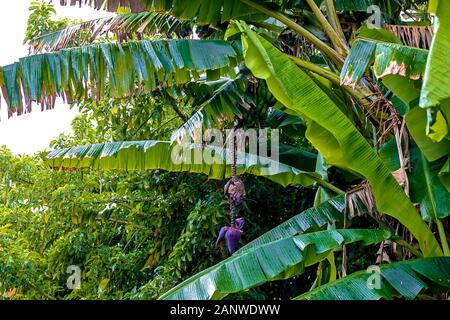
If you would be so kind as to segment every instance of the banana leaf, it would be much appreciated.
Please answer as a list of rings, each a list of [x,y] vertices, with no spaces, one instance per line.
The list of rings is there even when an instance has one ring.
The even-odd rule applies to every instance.
[[[161,0],[79,0],[71,1],[61,0],[62,5],[81,3],[89,5],[96,9],[100,9],[104,8],[111,12],[116,12],[119,7],[129,7],[132,12],[141,12],[145,11],[162,12],[168,12],[182,20],[195,20],[199,24],[213,24],[227,21],[231,19],[247,17],[256,18],[254,9],[244,4],[239,0],[197,0],[183,1]],[[277,0],[268,2],[283,3],[288,1],[282,0]]]
[[[231,166],[225,165],[227,157],[226,149],[210,146],[199,148],[194,145],[187,146],[186,150],[179,150],[177,146],[165,141],[127,141],[125,142],[115,142],[81,146],[52,151],[47,156],[45,161],[51,168],[68,170],[79,169],[108,169],[133,171],[156,170],[165,170],[175,172],[205,173],[209,178],[222,180],[231,176]],[[284,186],[295,184],[310,186],[320,179],[320,175],[314,172],[309,172],[260,156],[239,152],[236,157],[242,160],[243,164],[237,163],[237,174],[245,173],[265,177]],[[203,157],[198,164],[194,163],[195,158],[206,154],[212,155],[218,161],[207,163]],[[189,156],[191,161],[185,161]],[[180,152],[185,152],[184,156]]]
[[[194,79],[198,79],[201,73],[234,76],[238,55],[230,43],[220,40],[152,40],[132,41],[122,45],[107,43],[91,45],[79,48],[64,49],[60,51],[29,56],[20,59],[20,61],[2,68],[3,80],[2,93],[11,110],[22,108],[26,104],[28,109],[31,105],[31,101],[46,102],[46,97],[62,96],[70,100],[74,98],[83,98],[90,95],[94,98],[99,99],[103,97],[106,82],[109,81],[111,97],[119,98],[139,93],[143,90],[150,91],[166,87],[189,83]],[[25,97],[20,97],[22,91]],[[135,82],[141,84],[136,87]],[[93,83],[95,88],[91,88]]]
[[[450,98],[450,86],[447,84],[450,76],[450,65],[448,62],[448,56],[450,49],[450,2],[443,0],[431,0],[430,7],[435,14],[434,23],[434,34],[429,54],[426,65],[425,75],[422,88],[420,102],[420,106],[425,108],[439,105]]]
[[[374,73],[377,78],[382,78],[389,75],[396,75],[409,78],[413,80],[419,79],[424,76],[426,61],[428,54],[427,50],[405,46],[400,44],[383,42],[373,40],[357,39],[353,45],[341,71],[341,83],[345,85],[355,86],[363,76],[369,66],[372,66]]]
[[[80,46],[89,44],[108,33],[112,33],[118,36],[121,41],[132,38],[133,34],[148,35],[164,34],[169,36],[173,33],[180,37],[191,33],[189,23],[180,21],[176,18],[168,14],[155,12],[141,12],[139,13],[132,13],[120,14],[115,16],[96,19],[69,26],[55,31],[29,40],[28,45],[32,48],[34,52],[51,51],[56,51],[65,48]]]
[[[407,299],[414,299],[424,290],[434,287],[438,289],[438,292],[448,292],[450,285],[450,257],[434,257],[393,263],[379,266],[381,280],[379,289],[374,287],[375,284],[369,278],[375,273],[364,271],[359,271],[333,282],[326,284],[295,298],[295,300],[367,300],[390,299],[397,297],[403,297]]]
[[[418,148],[413,148],[410,152],[410,158],[412,169],[409,176],[410,182],[411,193],[410,195],[413,202],[420,204],[420,210],[423,219],[427,221],[446,218],[450,215],[450,193],[441,182],[439,178],[439,172],[444,165],[444,159],[436,161],[431,163],[427,161]]]
[[[302,233],[310,232],[316,228],[324,227],[325,225],[343,221],[345,210],[345,200],[344,196],[337,196],[326,201],[316,206],[310,208],[294,216],[250,242],[238,250],[237,254],[253,248],[259,246],[275,241],[291,237]]]
[[[380,242],[389,238],[391,233],[382,230],[344,229],[315,232],[275,241],[249,249],[241,253],[237,253],[225,260],[189,278],[162,295],[159,299],[196,300],[221,299],[231,293],[239,292],[262,284],[269,281],[289,278],[303,273],[305,268],[327,258],[330,252],[341,248],[343,244],[347,244],[359,241],[366,245]]]
[[[405,118],[407,127],[415,141],[421,150],[428,161],[434,161],[443,157],[449,154],[450,148],[450,140],[444,139],[438,142],[433,141],[426,133],[427,121],[427,112],[425,108],[415,107],[409,111]]]
[[[178,139],[185,139],[188,137],[194,138],[202,129],[213,128],[219,128],[221,120],[226,119],[230,121],[234,120],[236,115],[242,115],[237,107],[241,102],[241,97],[245,94],[246,84],[246,77],[239,73],[235,78],[224,78],[214,81],[207,81],[191,83],[182,92],[189,97],[195,97],[195,101],[192,102],[192,107],[198,109],[180,128],[173,132],[170,140],[174,141]]]

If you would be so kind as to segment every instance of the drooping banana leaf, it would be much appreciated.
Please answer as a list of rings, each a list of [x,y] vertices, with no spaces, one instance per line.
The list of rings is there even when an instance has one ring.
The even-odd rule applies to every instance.
[[[186,1],[160,0],[73,0],[69,1],[65,0],[60,0],[61,5],[75,5],[79,3],[90,5],[96,9],[105,9],[111,12],[116,12],[119,6],[124,7],[129,7],[132,12],[153,11],[169,11],[171,10],[185,19],[192,19],[196,18],[203,23],[216,23],[220,21],[226,21],[233,18],[237,18],[252,14],[251,10],[247,9],[239,0],[189,0],[190,7],[185,5]],[[394,10],[398,10],[402,8],[399,3],[391,3],[387,6],[384,0],[340,0],[335,2],[336,11],[361,11],[366,12],[369,5],[380,5],[383,11],[390,15],[394,13]],[[280,9],[304,8],[308,8],[306,4],[301,1],[281,0],[261,0],[264,4],[275,6]],[[315,0],[319,5],[321,1]]]
[[[262,284],[269,281],[286,279],[304,272],[305,267],[315,264],[326,258],[332,251],[340,249],[342,245],[360,241],[364,244],[372,244],[380,242],[389,238],[391,233],[381,230],[344,229],[340,230],[332,230],[309,233],[264,244],[236,254],[225,260],[189,278],[162,295],[159,299],[199,300],[220,299],[231,293],[239,292]]]
[[[430,110],[423,109],[418,106],[420,98],[422,81],[406,77],[391,74],[383,77],[382,80],[383,84],[397,96],[404,104],[406,108],[402,113],[405,117],[407,127],[410,133],[428,161],[434,161],[449,154],[450,146],[450,141],[444,137],[448,134],[448,122],[450,105],[444,103],[443,105],[435,107]],[[430,118],[430,113],[435,115]]]
[[[96,44],[78,48],[64,49],[60,51],[35,55],[23,58],[11,65],[3,67],[3,95],[11,109],[21,108],[24,99],[28,104],[32,101],[43,102],[47,96],[61,96],[71,98],[80,98],[90,95],[98,99],[102,97],[106,82],[109,81],[111,97],[124,97],[138,93],[143,90],[151,91],[162,86],[166,87],[188,83],[203,73],[223,76],[234,75],[234,68],[237,62],[238,55],[233,47],[227,42],[219,40],[181,40],[133,41],[121,46],[109,43]],[[23,90],[25,96],[22,100],[20,94]],[[95,84],[95,90],[91,89],[91,84]],[[141,84],[136,87],[136,81]]]
[[[431,0],[429,5],[431,10],[435,13],[434,24],[434,33],[429,56],[427,60],[425,74],[421,93],[420,106],[425,107],[438,106],[446,100],[450,100],[450,86],[448,86],[450,74],[450,65],[448,62],[448,56],[450,49],[450,2],[443,0]]]
[[[355,41],[341,71],[341,80],[342,84],[354,86],[360,81],[369,66],[372,66],[374,73],[377,78],[381,78],[390,75],[397,75],[416,80],[422,77],[425,71],[425,67],[428,51],[423,49],[409,47],[399,44],[382,42],[378,41],[360,39]]]
[[[357,272],[333,282],[326,284],[295,298],[297,300],[368,300],[389,299],[396,297],[403,297],[407,299],[413,299],[424,290],[433,287],[437,288],[439,292],[448,292],[450,285],[450,257],[432,257],[388,264],[379,266],[380,285],[379,289],[375,287],[377,282],[368,277],[374,277],[378,273],[363,271]]]
[[[442,251],[433,235],[421,218],[391,173],[371,147],[346,116],[318,86],[309,76],[300,69],[286,55],[281,55],[279,51],[263,38],[257,35],[244,25],[240,23],[246,65],[256,77],[265,79],[273,95],[289,109],[295,112],[305,120],[308,126],[306,136],[324,157],[328,163],[351,171],[365,177],[369,182],[373,191],[378,211],[385,213],[399,220],[416,237],[425,256],[442,255]]]
[[[236,18],[250,17],[255,20],[255,10],[244,4],[239,0],[197,0],[183,1],[161,0],[79,0],[71,1],[61,0],[61,4],[66,5],[68,4],[73,5],[78,2],[92,6],[96,9],[105,9],[111,12],[116,12],[119,6],[124,7],[129,7],[132,12],[141,12],[145,11],[162,12],[171,12],[171,14],[183,20],[192,20],[196,19],[196,23],[201,24],[217,23],[227,21]],[[288,1],[282,0],[269,1],[267,2],[283,3]]]
[[[307,151],[303,149],[279,143],[279,158],[281,163],[287,164],[296,168],[303,168],[303,170],[312,172],[315,171],[316,164],[317,160],[317,154]]]
[[[275,104],[274,108],[272,108],[272,109],[268,115],[266,122],[267,123],[273,128],[282,128],[287,126],[296,125],[304,127],[305,125],[304,121],[300,118],[300,117],[283,112],[283,111],[276,108],[280,105],[283,106],[280,104]]]
[[[419,102],[420,92],[421,80],[415,80],[408,78],[395,75],[389,75],[382,78],[383,85],[387,88],[399,99],[403,102],[406,107],[402,113],[398,112],[403,116],[406,115],[411,109],[417,106]],[[394,99],[389,99],[394,103]]]
[[[130,13],[97,19],[92,20],[69,26],[63,29],[31,39],[28,43],[35,53],[45,51],[49,52],[71,47],[86,45],[93,42],[100,37],[108,33],[112,33],[118,36],[121,41],[131,38],[136,34],[143,35],[150,35],[161,34],[170,35],[173,33],[179,37],[183,37],[190,34],[189,22],[181,22],[176,18],[168,14],[153,12],[141,12],[139,13]]]
[[[230,165],[225,165],[227,157],[226,149],[210,146],[198,148],[193,145],[186,146],[185,150],[178,149],[177,145],[166,141],[128,141],[126,142],[118,142],[95,144],[52,151],[47,156],[46,163],[51,167],[57,169],[97,169],[134,170],[164,170],[176,172],[186,171],[194,173],[205,173],[209,178],[222,180],[232,175]],[[242,174],[246,173],[265,177],[284,186],[292,184],[300,184],[306,186],[310,186],[316,181],[320,180],[320,175],[314,172],[309,172],[260,156],[238,152],[237,173]],[[206,161],[206,154],[215,158],[210,161]],[[199,163],[194,161],[200,157]],[[239,159],[243,160],[241,165]]]
[[[345,201],[344,196],[337,196],[326,201],[316,206],[312,207],[289,219],[250,242],[238,250],[237,254],[258,246],[259,246],[307,232],[311,232],[315,228],[320,228],[328,224],[332,224],[343,220],[345,212]]]

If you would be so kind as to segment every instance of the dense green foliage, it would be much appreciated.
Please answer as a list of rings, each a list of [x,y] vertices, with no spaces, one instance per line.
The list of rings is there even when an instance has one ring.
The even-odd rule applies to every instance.
[[[53,171],[44,165],[41,156],[14,156],[4,147],[1,151],[1,171],[0,262],[0,291],[6,294],[16,288],[14,298],[23,299],[99,299],[129,299],[156,298],[186,277],[224,258],[227,252],[213,250],[218,225],[227,223],[227,204],[222,194],[223,183],[207,180],[205,176],[182,173],[167,173],[160,171],[143,173]],[[312,191],[299,187],[284,188],[265,179],[248,176],[244,179],[248,187],[248,199],[245,204],[245,213],[251,226],[242,240],[247,242],[307,207],[313,196]],[[149,116],[146,129],[139,132],[139,139],[155,138],[154,133],[164,123],[173,118],[174,110],[160,110],[160,116],[155,113],[150,116],[136,111],[149,102],[149,97],[142,97],[120,117],[121,121],[101,111],[107,104],[99,105],[96,113],[77,117],[73,122],[73,135],[60,135],[50,145],[59,148],[107,140],[113,135],[117,140],[129,137],[128,120],[138,122]],[[79,265],[82,271],[81,290],[67,290],[66,281],[69,276],[65,269],[70,265]],[[179,120],[174,120],[158,131],[159,136],[169,135]],[[268,298],[264,291],[255,290],[250,297]],[[288,289],[281,287],[275,291],[279,294]],[[93,108],[91,104],[84,103],[83,109]]]
[[[28,20],[26,33],[23,42],[25,43],[28,41],[50,33],[76,23],[80,21],[67,18],[63,18],[55,20],[53,19],[53,15],[56,14],[56,11],[52,4],[46,3],[43,1],[32,1],[29,8],[30,14]]]

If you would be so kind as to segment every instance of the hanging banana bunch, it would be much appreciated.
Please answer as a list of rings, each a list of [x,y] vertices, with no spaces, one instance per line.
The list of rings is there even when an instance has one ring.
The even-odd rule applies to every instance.
[[[264,123],[267,117],[269,107],[275,104],[276,100],[270,92],[266,85],[265,81],[253,82],[249,85],[249,97],[242,103],[240,107],[242,115],[243,124],[244,128],[259,128],[264,126]]]
[[[245,219],[243,217],[237,218],[237,216],[245,197],[245,187],[243,181],[237,176],[236,167],[236,145],[235,141],[232,141],[231,146],[231,156],[232,162],[231,166],[232,172],[232,177],[226,184],[224,188],[224,194],[230,204],[230,217],[231,221],[230,226],[225,226],[221,228],[215,247],[218,248],[223,240],[225,240],[229,253],[232,254],[235,252],[242,233],[242,229],[245,223]],[[237,130],[241,125],[240,123],[234,126],[233,131]]]
[[[229,200],[230,206],[230,215],[231,221],[230,226],[225,226],[221,228],[216,244],[217,249],[224,240],[231,255],[235,252],[242,233],[242,229],[245,223],[244,217],[237,218],[241,206],[245,197],[245,186],[241,179],[237,176],[236,169],[236,144],[234,140],[231,144],[232,174],[231,178],[226,184],[224,188],[224,195]],[[265,82],[256,80],[255,78],[249,78],[250,83],[247,100],[244,97],[240,106],[242,115],[242,118],[238,119],[233,128],[233,132],[242,127],[245,129],[252,128],[262,128],[267,117],[269,106],[273,106],[276,100],[270,92]]]

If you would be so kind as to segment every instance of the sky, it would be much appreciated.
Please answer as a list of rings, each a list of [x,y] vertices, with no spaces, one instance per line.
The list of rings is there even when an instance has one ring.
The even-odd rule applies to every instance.
[[[50,141],[61,133],[71,133],[70,123],[77,114],[77,109],[71,109],[60,100],[58,100],[55,109],[41,112],[39,106],[35,106],[32,112],[18,117],[16,116],[8,119],[7,115],[6,104],[2,97],[0,113],[0,145],[6,145],[14,154],[32,154],[37,151],[44,150],[48,147]],[[22,45],[23,39],[25,34],[28,16],[28,7],[32,0],[15,0],[13,1],[0,1],[0,64],[1,66],[13,63],[21,57],[29,55],[26,45]],[[58,0],[53,0],[57,13],[56,18],[68,17],[73,18],[82,18],[84,21],[111,15],[110,13],[95,10],[89,7],[61,7]]]

